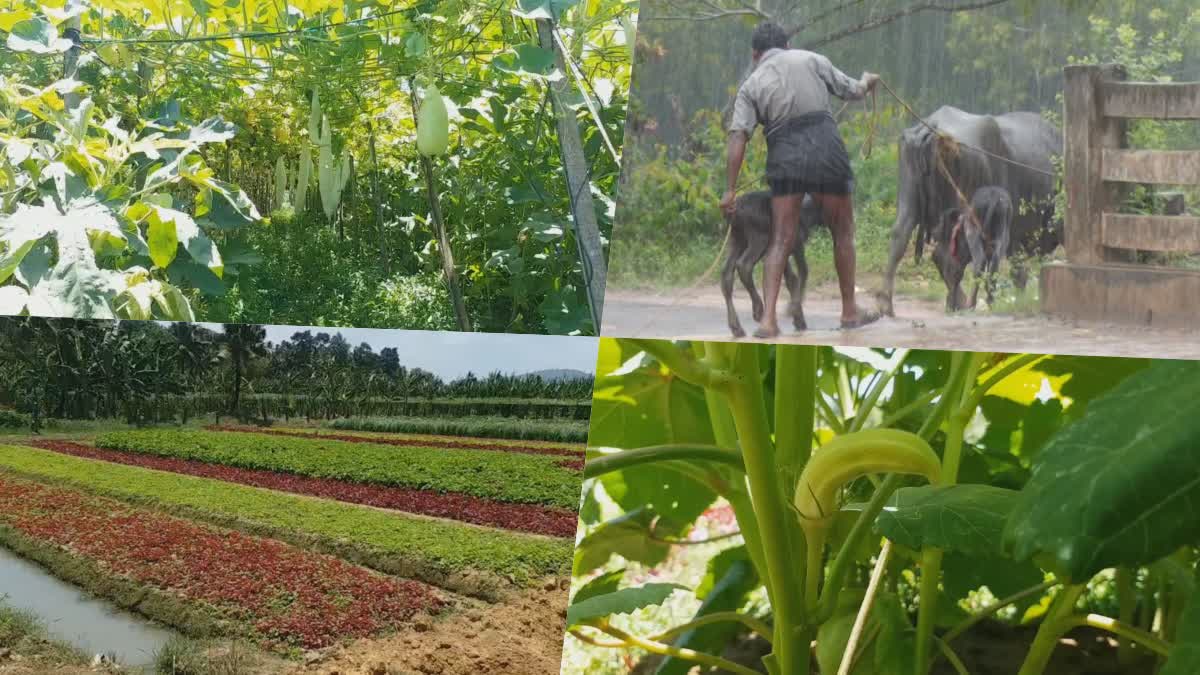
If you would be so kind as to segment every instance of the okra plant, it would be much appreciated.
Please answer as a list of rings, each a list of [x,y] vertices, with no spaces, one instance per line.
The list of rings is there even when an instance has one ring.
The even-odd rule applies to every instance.
[[[659,674],[685,673],[697,665],[720,672],[754,673],[758,664],[729,657],[725,648],[752,634],[770,646],[761,663],[771,675],[928,674],[936,667],[968,674],[970,661],[957,655],[954,642],[987,620],[1037,625],[1017,675],[1045,674],[1060,637],[1083,625],[1111,634],[1119,646],[1112,656],[1140,673],[1200,673],[1200,602],[1191,602],[1200,526],[1200,363],[1132,359],[659,341],[601,340],[572,602],[568,610],[569,649],[594,657],[616,649],[625,664],[652,658]],[[687,535],[713,504],[729,505],[739,530],[724,536],[697,588],[667,581],[643,582],[647,572],[696,542]],[[662,603],[674,593],[694,593],[700,604],[692,619],[645,634],[626,615]]]

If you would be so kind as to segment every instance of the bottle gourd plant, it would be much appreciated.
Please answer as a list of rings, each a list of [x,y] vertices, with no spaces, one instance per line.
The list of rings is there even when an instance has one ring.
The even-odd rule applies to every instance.
[[[98,109],[82,82],[66,78],[41,89],[0,77],[0,313],[67,317],[193,320],[191,288],[215,288],[219,293],[228,266],[210,232],[232,233],[261,219],[255,206],[239,187],[218,179],[203,157],[203,148],[233,139],[235,126],[216,116],[191,127],[172,113],[158,119],[123,120]]]
[[[757,671],[721,654],[738,633],[754,632],[771,645],[762,662],[772,675],[807,675],[816,663],[822,675],[927,673],[943,657],[956,673],[970,672],[952,642],[986,618],[1008,613],[1041,623],[1018,675],[1046,674],[1051,652],[1068,630],[1085,624],[1111,633],[1122,642],[1122,657],[1167,675],[1200,672],[1200,605],[1190,599],[1200,524],[1200,430],[1188,422],[1200,399],[1200,365],[1184,362],[896,350],[838,350],[816,347],[605,339],[601,343],[582,516],[586,528],[576,551],[575,574],[581,581],[568,610],[568,633],[588,646],[657,654],[659,674],[685,673],[697,663],[733,674]],[[661,603],[684,586],[661,582],[622,586],[626,572],[615,561],[655,565],[667,559],[702,513],[720,499],[733,509],[742,543],[724,549],[709,561],[708,573],[695,592],[702,602],[691,620],[653,635],[637,635],[618,616]],[[1076,609],[1089,585],[1103,585],[1114,567],[1121,587],[1118,619]],[[964,611],[969,594],[984,585],[1000,600]],[[1134,622],[1135,611],[1161,615],[1155,624]],[[766,611],[753,612],[756,590]],[[599,485],[613,502],[594,498]]]

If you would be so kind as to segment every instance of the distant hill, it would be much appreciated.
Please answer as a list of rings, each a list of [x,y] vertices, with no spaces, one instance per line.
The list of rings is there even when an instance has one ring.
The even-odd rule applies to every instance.
[[[592,375],[583,371],[572,369],[548,369],[544,370],[533,371],[527,374],[532,375],[540,376],[544,382],[554,382],[568,380],[589,380],[594,379]]]

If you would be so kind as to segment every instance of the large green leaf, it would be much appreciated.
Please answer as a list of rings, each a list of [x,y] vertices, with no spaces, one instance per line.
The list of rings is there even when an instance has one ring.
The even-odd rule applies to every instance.
[[[619,555],[628,560],[652,566],[664,561],[670,551],[670,545],[649,537],[651,527],[657,515],[649,508],[641,507],[599,525],[579,542],[575,550],[574,575],[585,574],[604,565],[612,555]]]
[[[673,583],[651,583],[638,587],[634,587],[591,597],[569,606],[567,612],[567,626],[578,625],[583,622],[616,614],[626,614],[650,606],[659,605],[677,590],[685,589],[681,586]]]
[[[60,38],[53,24],[44,18],[38,17],[20,21],[13,25],[6,42],[7,48],[15,52],[29,52],[37,54],[46,54],[67,52],[73,46],[70,40]]]
[[[565,11],[580,1],[578,0],[518,0],[515,7],[512,11],[517,16],[528,19],[556,19]]]
[[[1174,643],[1166,663],[1160,675],[1193,675],[1200,672],[1200,594],[1193,593],[1178,626]]]
[[[629,449],[675,443],[714,444],[703,390],[663,370],[658,362],[636,351],[624,350],[620,341],[601,340],[601,356],[613,370],[599,370],[593,403],[589,440],[591,446]],[[600,479],[606,492],[625,509],[631,511],[647,504],[677,530],[659,530],[664,534],[678,534],[699,516],[717,497],[711,488],[670,468],[645,464],[635,470],[608,473]]]
[[[507,72],[541,78],[554,78],[561,77],[561,73],[556,72],[555,52],[533,44],[522,44],[515,47],[512,52],[499,55],[492,62],[497,69]]]
[[[211,270],[217,277],[221,277],[224,269],[220,253],[216,246],[191,217],[186,213],[148,201],[142,201],[130,206],[126,216],[135,221],[144,221],[148,224],[147,235],[150,256],[155,265],[162,268],[168,267],[175,258],[178,245],[182,244],[195,262]]]
[[[620,582],[624,578],[625,568],[602,574],[594,578],[581,587],[574,595],[571,600],[572,603],[579,603],[592,597],[612,593],[618,590]]]
[[[1005,523],[1016,501],[1018,493],[1014,491],[980,484],[964,484],[951,486],[923,486],[898,490],[877,520],[877,526],[884,536],[903,546],[916,550],[926,546],[970,555],[997,556],[1001,554],[1001,537]]]
[[[1026,559],[1043,552],[1054,561],[1056,574],[1077,583],[1108,567],[1141,565],[1153,562],[1181,546],[1200,540],[1200,428],[1195,421],[1200,393],[1200,362],[1160,361],[1129,378],[1091,404],[1080,419],[1056,435],[1039,454],[1031,480],[1023,490],[1007,524],[1004,538],[1018,558]]]
[[[727,549],[710,560],[707,574],[696,594],[704,599],[692,620],[700,619],[713,613],[739,610],[745,602],[747,594],[759,586],[758,577],[744,547]],[[672,645],[677,648],[685,648],[707,653],[714,653],[742,628],[738,623],[721,622],[690,630],[679,636]],[[695,666],[694,662],[668,657],[662,661],[656,671],[656,675],[685,675]]]

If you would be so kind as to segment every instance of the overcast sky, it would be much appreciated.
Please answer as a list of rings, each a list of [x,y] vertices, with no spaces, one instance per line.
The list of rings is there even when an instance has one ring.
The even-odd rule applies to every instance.
[[[582,337],[390,330],[374,329],[280,326],[267,325],[266,330],[268,341],[279,343],[300,331],[339,333],[354,347],[365,341],[377,352],[386,347],[398,348],[401,363],[408,367],[419,367],[447,379],[460,377],[468,373],[485,374],[498,370],[509,374],[549,369],[576,369],[594,375],[597,350],[597,338]],[[220,325],[208,325],[215,330],[220,330]]]

